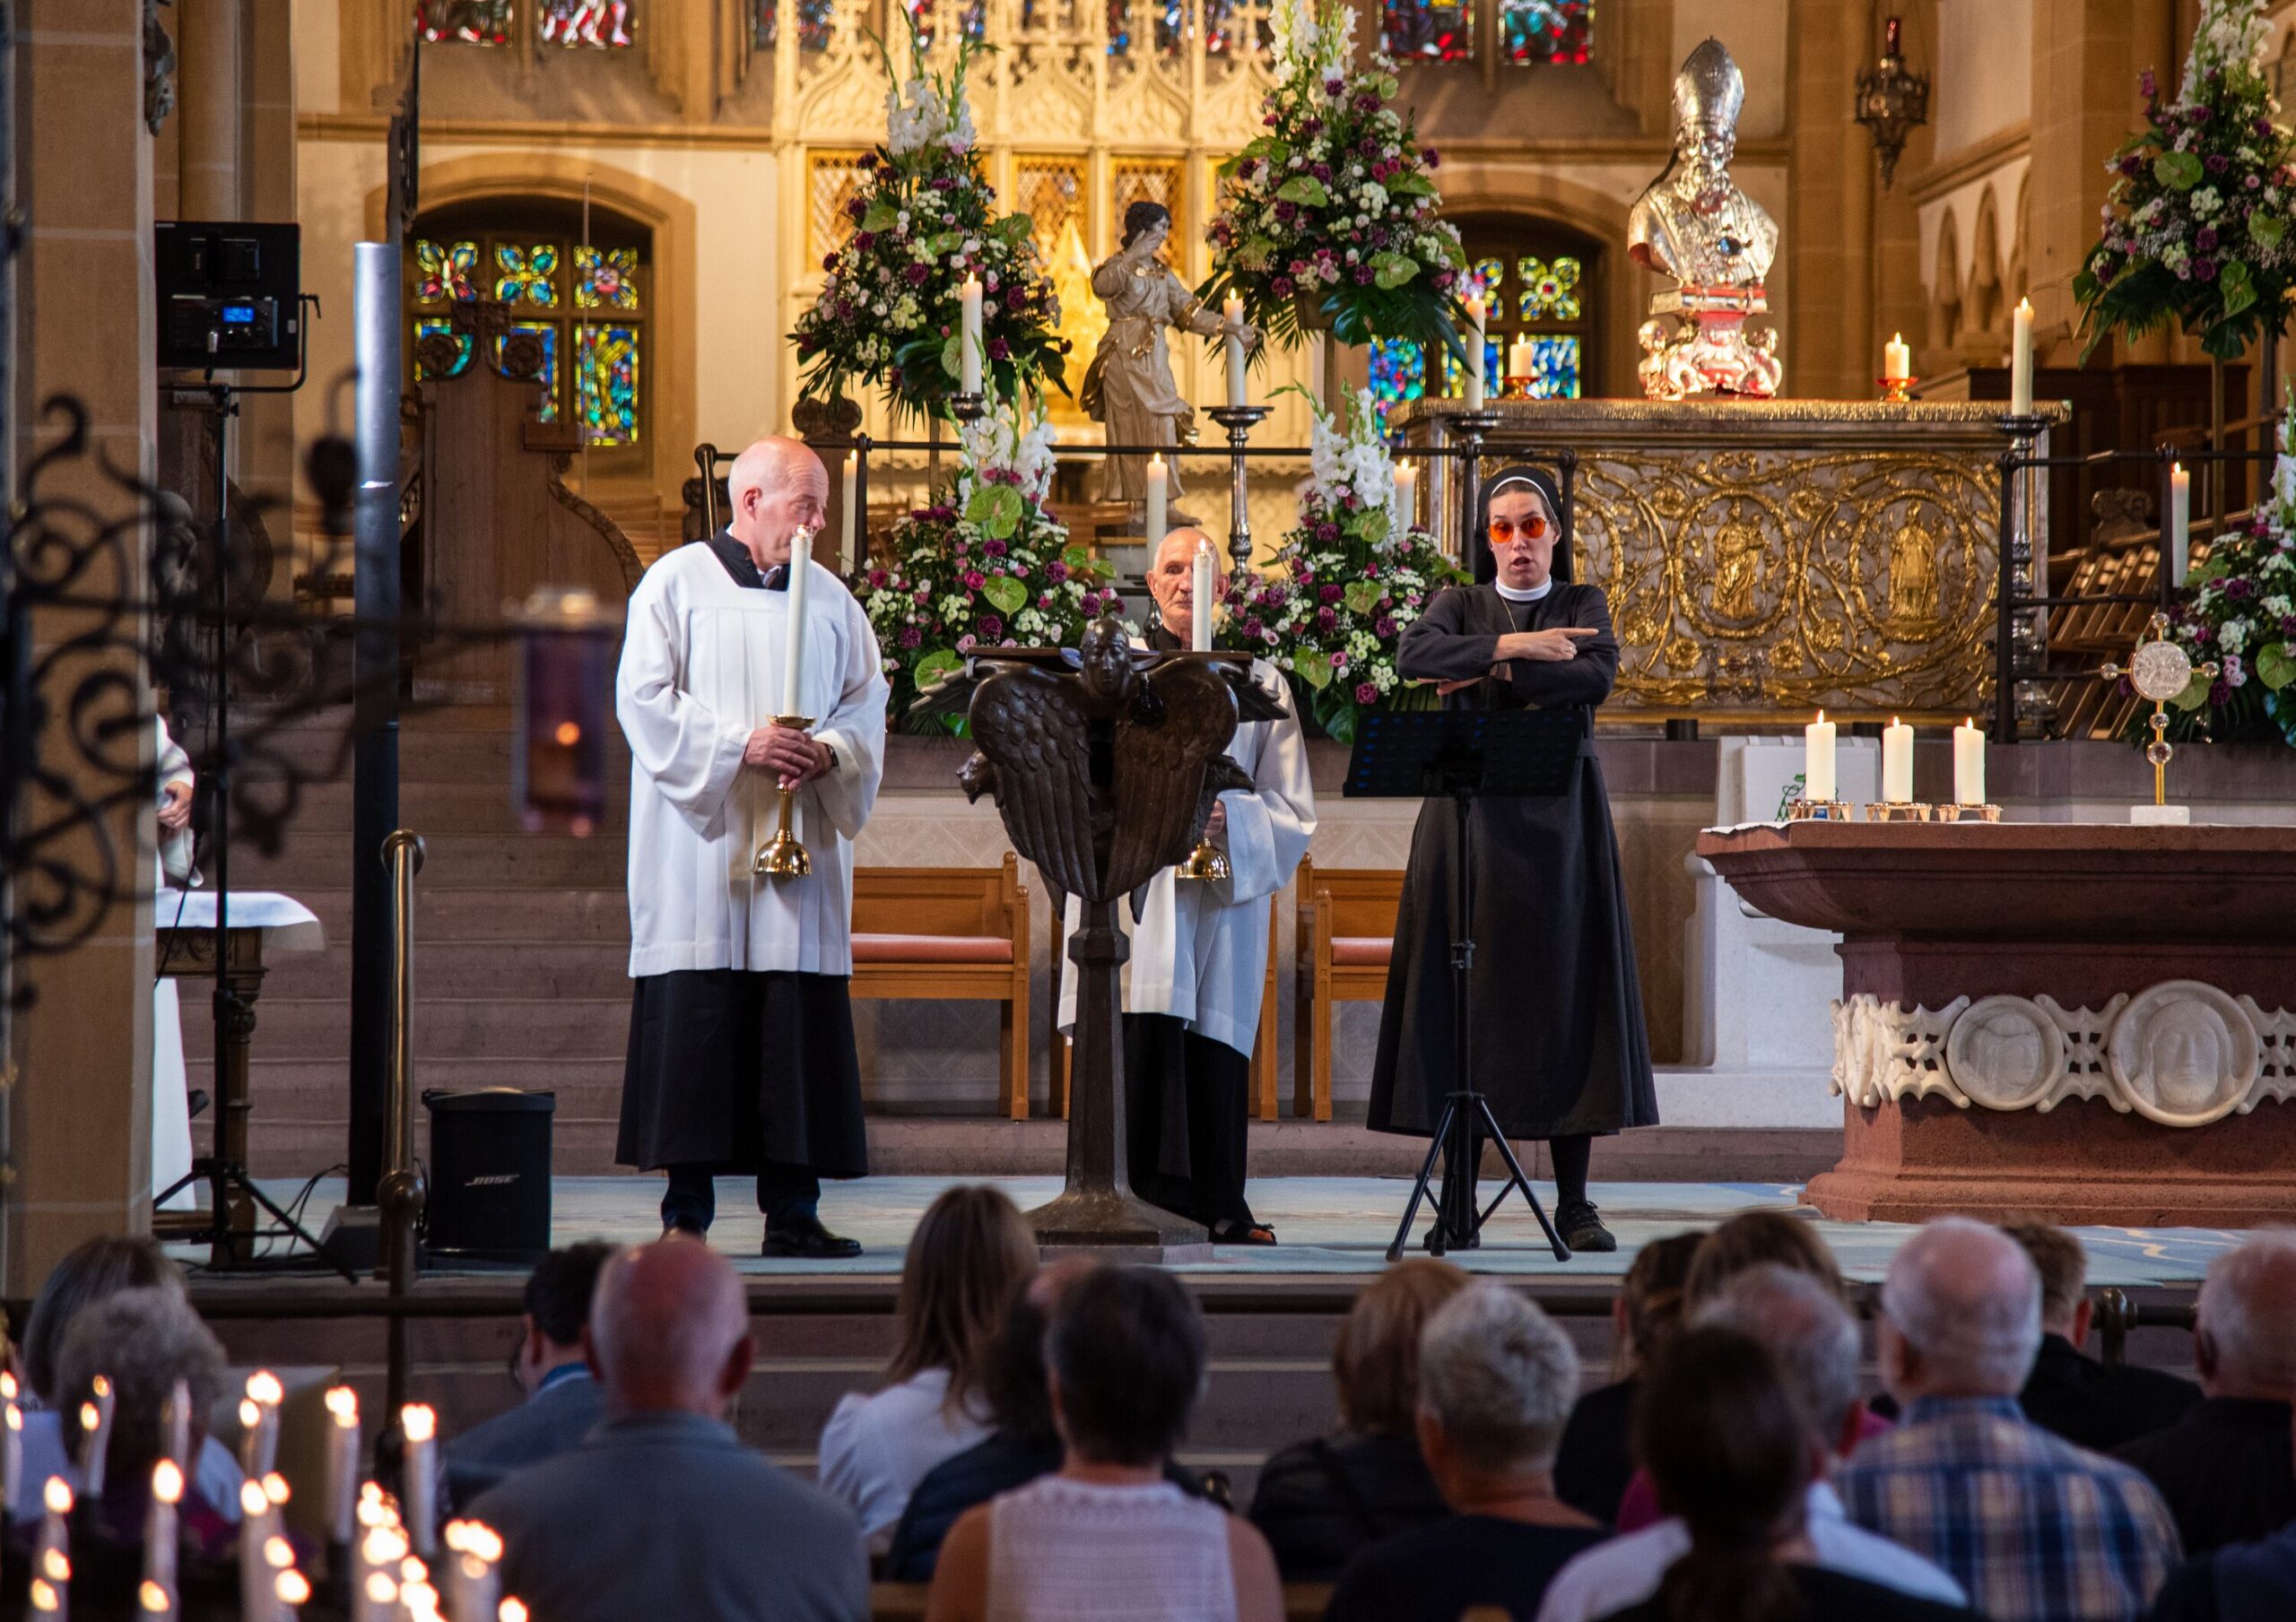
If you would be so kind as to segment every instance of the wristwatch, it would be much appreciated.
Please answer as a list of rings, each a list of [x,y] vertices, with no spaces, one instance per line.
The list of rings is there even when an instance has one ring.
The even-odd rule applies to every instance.
[[[839,758],[834,745],[821,740],[815,740],[821,742],[828,756],[828,771],[833,775],[839,769]]]

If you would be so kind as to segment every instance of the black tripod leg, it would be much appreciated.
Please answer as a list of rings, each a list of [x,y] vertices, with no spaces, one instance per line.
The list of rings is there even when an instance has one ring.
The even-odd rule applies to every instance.
[[[246,1193],[292,1238],[299,1241],[317,1255],[324,1255],[320,1242],[259,1188],[252,1179],[241,1174],[238,1179]],[[333,1268],[348,1283],[357,1284],[358,1279],[347,1266],[337,1261]]]
[[[1387,1260],[1392,1263],[1402,1259],[1417,1210],[1423,1201],[1429,1198],[1430,1184],[1438,1157],[1441,1154],[1456,1108],[1455,1101],[1448,1099],[1431,1140],[1429,1149],[1414,1183],[1405,1212],[1394,1239],[1387,1252]],[[1442,1223],[1439,1204],[1432,1252],[1440,1256],[1443,1249]]]
[[[1487,1100],[1477,1095],[1474,1104],[1499,1148],[1509,1174],[1509,1183],[1492,1202],[1477,1219],[1477,1227],[1488,1219],[1510,1189],[1519,1188],[1537,1220],[1558,1261],[1570,1261],[1573,1254],[1552,1225],[1505,1135],[1500,1132]]]

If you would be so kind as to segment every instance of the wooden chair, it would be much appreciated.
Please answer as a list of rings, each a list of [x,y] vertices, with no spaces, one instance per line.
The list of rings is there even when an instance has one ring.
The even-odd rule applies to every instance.
[[[997,1001],[1000,1004],[1000,1089],[1004,1113],[1017,1121],[1029,1115],[1030,920],[1028,890],[1019,883],[1017,856],[1008,852],[996,868],[858,868],[854,874],[851,994],[857,998]]]
[[[1294,1115],[1322,1121],[1332,1119],[1333,1003],[1341,1001],[1381,1001],[1385,995],[1396,915],[1405,875],[1401,870],[1320,869],[1303,859],[1297,876],[1299,901],[1296,969]]]

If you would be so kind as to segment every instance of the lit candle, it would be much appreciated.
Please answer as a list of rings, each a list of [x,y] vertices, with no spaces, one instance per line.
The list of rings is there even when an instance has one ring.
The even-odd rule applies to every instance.
[[[277,1573],[274,1583],[274,1592],[282,1609],[282,1615],[286,1618],[292,1618],[311,1598],[312,1591],[309,1580],[300,1572],[291,1567]]]
[[[1813,802],[1832,802],[1837,796],[1836,759],[1837,724],[1826,720],[1822,709],[1813,722],[1805,726],[1805,758],[1803,798]]]
[[[1416,520],[1419,471],[1414,464],[1404,464],[1397,466],[1395,477],[1394,528],[1396,532],[1405,531],[1413,526]]]
[[[853,568],[857,559],[855,542],[858,522],[857,505],[857,464],[856,452],[848,452],[844,457],[841,471],[841,490],[840,560],[842,567],[848,569]]]
[[[68,1482],[59,1476],[50,1476],[44,1486],[42,1498],[44,1513],[38,1530],[33,1554],[34,1589],[42,1580],[51,1584],[60,1604],[43,1608],[52,1610],[59,1609],[70,1574],[68,1520],[74,1506],[74,1494]]]
[[[1167,531],[1167,504],[1168,468],[1160,452],[1152,455],[1145,473],[1145,505],[1144,536],[1152,555],[1161,544]]]
[[[1952,730],[1955,803],[1966,806],[1983,805],[1986,802],[1985,776],[1985,738],[1970,718]]]
[[[1882,798],[1885,803],[1899,804],[1910,802],[1913,798],[1913,758],[1914,729],[1894,717],[1883,733]]]
[[[153,1464],[150,1504],[144,1529],[144,1577],[146,1587],[157,1586],[166,1597],[166,1614],[173,1615],[178,1580],[178,1515],[184,1484],[183,1471],[172,1460],[163,1459]]]
[[[444,1537],[449,1551],[446,1567],[448,1614],[453,1622],[495,1622],[501,1600],[498,1565],[504,1548],[500,1536],[482,1522],[450,1522]]]
[[[1191,651],[1204,653],[1213,650],[1213,622],[1216,606],[1218,569],[1211,542],[1207,535],[1199,541],[1193,559],[1191,605]]]
[[[239,1412],[246,1435],[241,1461],[244,1474],[257,1479],[273,1470],[275,1465],[280,1406],[283,1400],[283,1388],[274,1373],[260,1369],[248,1377]]]
[[[804,660],[806,634],[806,603],[813,536],[812,530],[800,526],[790,537],[786,597],[787,612],[783,682],[780,690],[779,719],[804,717]],[[429,1423],[432,1417],[430,1409],[411,1404],[404,1412],[410,1418],[419,1410]]]
[[[1228,405],[1236,410],[1247,405],[1247,355],[1242,331],[1245,320],[1243,303],[1239,296],[1231,294],[1223,301],[1224,347],[1227,376]]]
[[[356,1392],[345,1385],[329,1389],[324,1399],[330,1420],[326,1434],[325,1513],[330,1546],[345,1550],[354,1538],[361,1446],[360,1419]]]
[[[398,1585],[396,1579],[387,1571],[376,1570],[369,1574],[361,1588],[355,1615],[363,1622],[392,1622],[397,1614]]]
[[[498,1613],[498,1622],[529,1622],[529,1614],[526,1607],[516,1598],[505,1598],[500,1603]]]
[[[1535,348],[1531,339],[1518,335],[1509,345],[1507,376],[1511,378],[1529,379],[1534,375],[1535,364]]]
[[[2029,299],[2022,299],[2013,313],[2011,408],[2012,415],[2029,416],[2033,412],[2033,367],[2032,337],[2033,311]]]
[[[1472,413],[1483,410],[1485,381],[1484,377],[1487,308],[1483,296],[1479,292],[1466,299],[1465,306],[1470,329],[1467,334],[1468,362],[1465,368],[1465,408]]]
[[[91,1382],[91,1400],[81,1404],[82,1453],[80,1462],[83,1495],[99,1501],[104,1495],[109,1442],[116,1400],[110,1381],[100,1374]]]
[[[0,1521],[12,1514],[22,1491],[23,1413],[17,1399],[18,1388],[13,1375],[0,1375]]]
[[[191,1401],[187,1382],[178,1379],[172,1387],[165,1416],[166,1431],[165,1457],[174,1462],[180,1470],[188,1468],[190,1463],[189,1429]]]
[[[360,1550],[361,1573],[354,1592],[354,1617],[357,1622],[393,1622],[397,1608],[399,1563],[407,1557],[408,1548],[404,1535],[388,1525],[376,1525],[363,1538]]]
[[[434,1412],[428,1405],[409,1403],[401,1410],[404,1441],[403,1519],[413,1552],[427,1559],[435,1552],[436,1420]],[[800,608],[793,578],[792,614]]]
[[[961,289],[961,330],[960,346],[961,392],[970,395],[979,394],[982,388],[983,320],[983,287],[977,275],[969,273]]]
[[[2190,475],[2179,464],[2172,464],[2170,481],[2170,583],[2179,589],[2186,584],[2189,563]]]
[[[277,1525],[275,1509],[261,1481],[251,1478],[241,1484],[242,1520],[239,1540],[241,1622],[272,1622],[269,1614],[273,1576],[265,1550]]]
[[[1885,345],[1883,377],[1886,381],[1901,381],[1911,377],[1909,347],[1903,342],[1901,334],[1895,334]]]

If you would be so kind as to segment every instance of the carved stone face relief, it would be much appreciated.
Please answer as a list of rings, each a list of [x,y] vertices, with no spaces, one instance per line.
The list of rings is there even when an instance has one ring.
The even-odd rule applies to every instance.
[[[2257,1074],[2260,1043],[2254,1027],[2239,1004],[2222,992],[2196,981],[2174,981],[2154,986],[2135,998],[2115,1023],[2107,1045],[2110,1069],[2132,1107],[2149,1118],[2171,1125],[2202,1124],[2228,1114],[2244,1098]]]
[[[1954,1022],[1947,1044],[1947,1066],[1953,1080],[1972,1101],[1996,1109],[2015,1109],[2036,1104],[2052,1089],[2064,1070],[2065,1043],[2057,1024],[2032,1002],[2022,997],[1997,994],[1977,1001]]]

